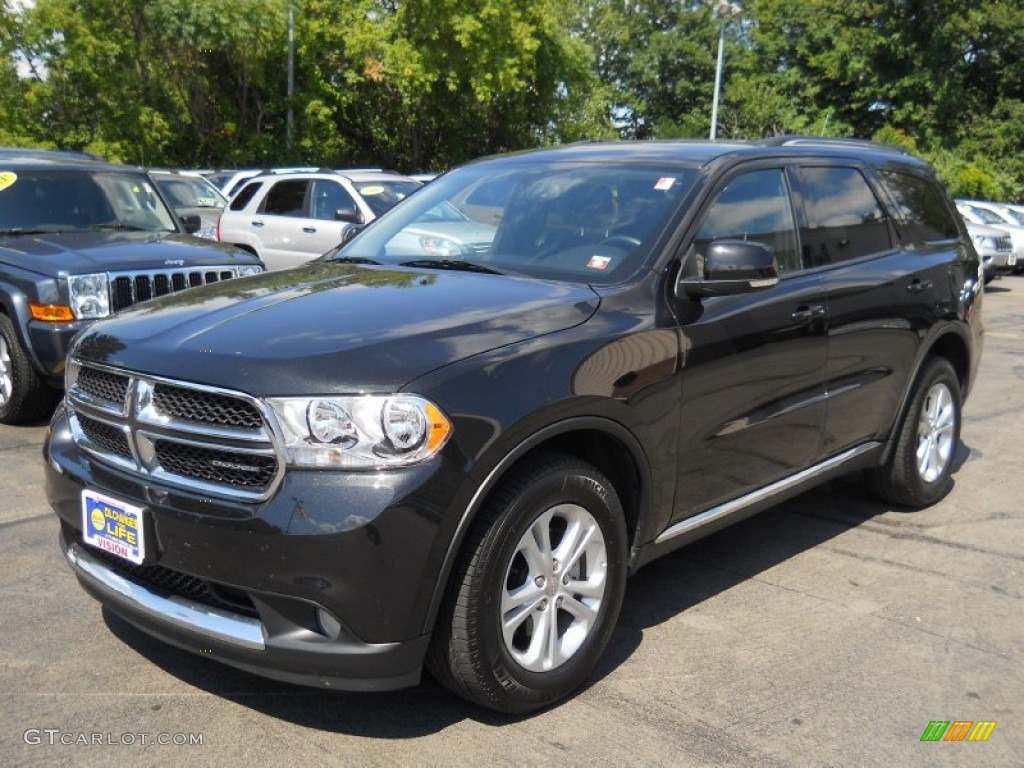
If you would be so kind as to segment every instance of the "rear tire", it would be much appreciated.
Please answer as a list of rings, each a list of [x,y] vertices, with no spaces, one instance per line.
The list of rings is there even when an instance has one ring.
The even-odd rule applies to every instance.
[[[503,713],[526,714],[564,698],[585,681],[607,646],[619,614],[626,580],[627,533],[621,505],[612,484],[593,466],[564,454],[543,454],[516,469],[490,496],[470,531],[448,588],[426,663],[433,676],[453,692],[480,705]]]
[[[6,315],[0,314],[0,423],[13,425],[37,421],[47,416],[57,400],[57,394],[41,380],[19,341],[12,322]]]
[[[944,358],[933,357],[927,360],[922,370],[911,401],[898,430],[895,446],[887,463],[866,473],[869,489],[884,501],[911,508],[922,508],[935,503],[944,497],[952,487],[952,472],[960,435],[962,402],[959,380],[951,364]]]

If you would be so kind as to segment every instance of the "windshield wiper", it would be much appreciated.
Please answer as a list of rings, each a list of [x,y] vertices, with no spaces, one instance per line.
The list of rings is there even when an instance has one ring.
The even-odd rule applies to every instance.
[[[381,262],[365,257],[360,257],[349,256],[345,257],[334,257],[327,259],[333,263],[338,263],[364,265],[380,265]]]
[[[12,228],[6,228],[0,229],[0,235],[17,235],[50,234],[59,234],[63,230],[56,228],[22,227],[16,227]]]
[[[402,262],[400,266],[442,269],[473,272],[487,274],[501,275],[505,273],[496,269],[469,261],[458,259],[420,259]]]
[[[106,230],[129,231],[150,231],[141,227],[126,224],[119,222],[107,222],[94,224],[89,226],[89,230]]]

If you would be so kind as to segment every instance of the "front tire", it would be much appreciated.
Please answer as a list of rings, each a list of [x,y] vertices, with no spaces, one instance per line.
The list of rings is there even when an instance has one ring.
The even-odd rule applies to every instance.
[[[46,416],[53,407],[57,398],[56,393],[41,380],[19,341],[12,322],[6,315],[0,313],[0,424],[19,424],[37,421]]]
[[[894,449],[886,465],[867,472],[868,484],[873,493],[884,501],[911,508],[922,508],[935,503],[944,497],[952,487],[952,471],[960,436],[962,400],[959,380],[951,364],[944,358],[930,358],[923,368],[911,402],[900,425]]]
[[[453,574],[427,661],[432,675],[453,692],[476,703],[504,713],[523,714],[545,707],[571,694],[592,671],[610,639],[621,605],[626,576],[627,533],[621,504],[611,483],[594,467],[569,455],[544,453],[515,470],[488,499],[466,540],[463,554]]]

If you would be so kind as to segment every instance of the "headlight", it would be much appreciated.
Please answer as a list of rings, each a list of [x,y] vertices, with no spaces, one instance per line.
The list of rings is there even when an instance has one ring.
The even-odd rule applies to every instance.
[[[996,243],[995,238],[981,235],[974,236],[975,245],[982,247],[996,248]]]
[[[288,464],[293,466],[316,468],[370,469],[409,465],[429,459],[438,453],[450,435],[452,425],[436,405],[419,396],[401,394],[385,396],[363,396],[308,398],[270,398],[266,400],[277,416],[284,438]]]
[[[71,309],[77,319],[93,319],[107,317],[110,313],[108,279],[106,274],[102,273],[75,275],[68,278]]]
[[[433,257],[449,258],[454,257],[460,257],[465,255],[466,250],[462,244],[448,238],[437,236],[424,236],[419,238],[420,244],[426,254]]]
[[[264,271],[262,267],[258,265],[245,265],[237,267],[237,277],[244,277],[262,273]]]

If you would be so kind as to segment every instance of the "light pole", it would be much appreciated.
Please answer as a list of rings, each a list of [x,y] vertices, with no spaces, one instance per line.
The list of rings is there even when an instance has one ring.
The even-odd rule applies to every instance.
[[[718,109],[723,65],[725,33],[725,29],[728,19],[737,16],[743,11],[738,3],[727,0],[719,0],[713,10],[713,15],[720,18],[717,60],[710,131],[710,140],[715,141],[717,132]]]
[[[290,151],[292,147],[293,129],[293,110],[292,103],[294,91],[294,18],[292,1],[288,5],[287,30],[287,85],[286,89],[287,97],[286,130],[286,148]]]

